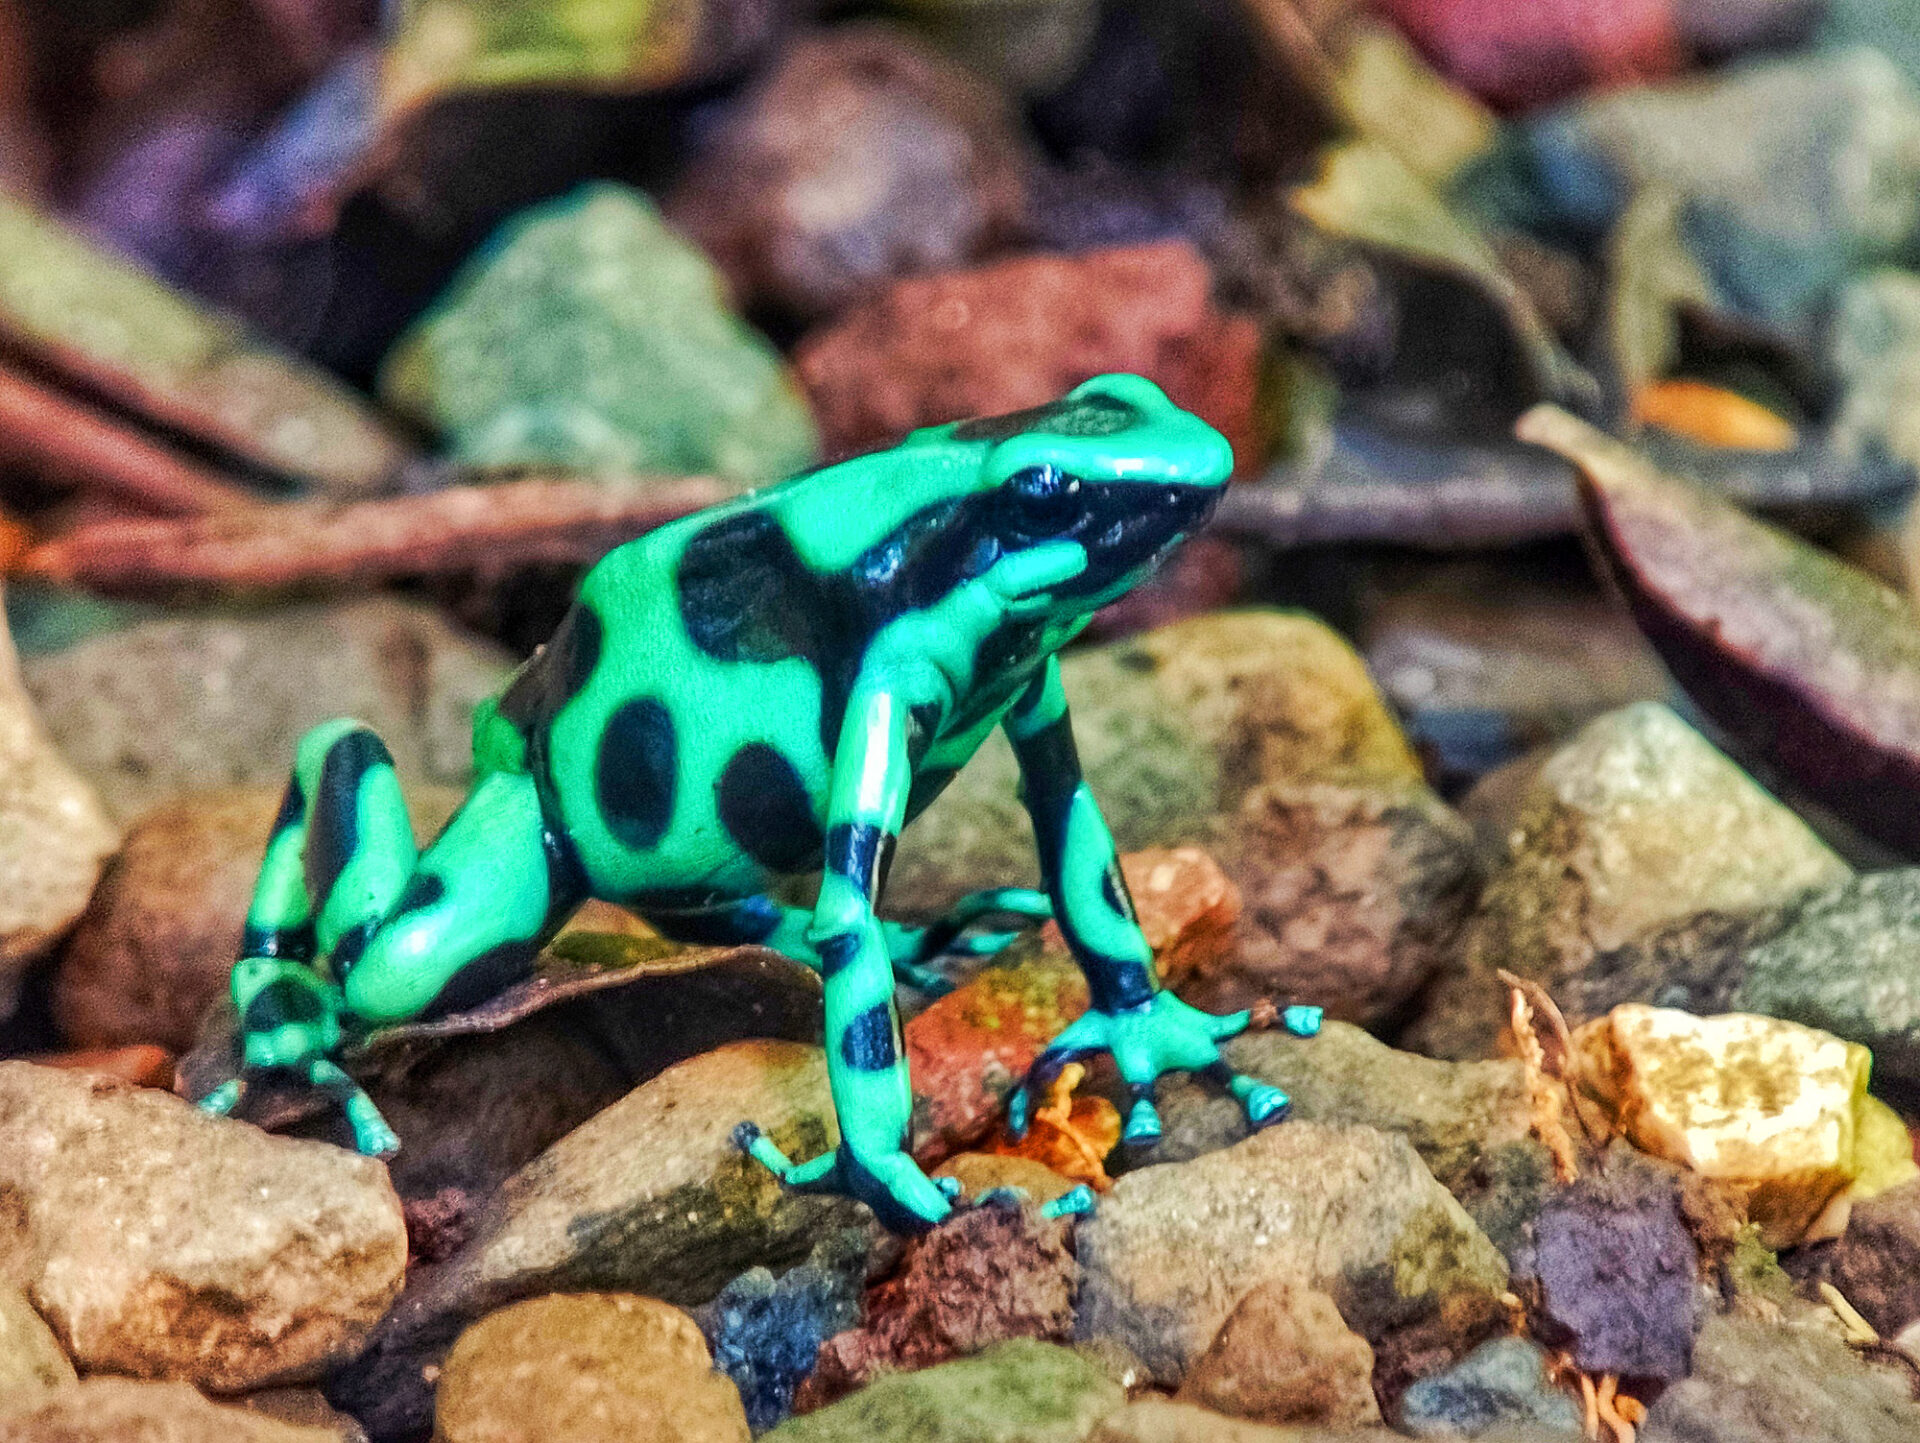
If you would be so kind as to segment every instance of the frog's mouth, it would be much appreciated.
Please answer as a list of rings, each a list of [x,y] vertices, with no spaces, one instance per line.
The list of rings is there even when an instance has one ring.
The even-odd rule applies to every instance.
[[[1085,548],[1089,563],[1082,573],[1055,589],[1055,596],[1101,604],[1139,583],[1181,543],[1203,526],[1220,500],[1224,486],[1177,483],[1111,482],[1086,487],[1087,507],[1082,520],[1066,538],[1079,542]]]

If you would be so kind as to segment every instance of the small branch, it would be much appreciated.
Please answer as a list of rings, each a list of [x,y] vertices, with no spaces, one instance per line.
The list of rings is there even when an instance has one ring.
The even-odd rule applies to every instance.
[[[532,564],[588,564],[626,540],[734,494],[721,481],[704,477],[636,477],[608,480],[536,477],[487,485],[461,485],[422,495],[343,503],[296,502],[256,508],[248,513],[180,520],[124,520],[86,525],[35,548],[23,563],[22,573],[118,596],[194,591],[228,594],[373,583],[404,576],[500,571]]]
[[[151,513],[167,516],[198,516],[260,507],[260,499],[237,482],[119,424],[74,399],[0,365],[0,452],[18,459],[57,480],[74,483]]]

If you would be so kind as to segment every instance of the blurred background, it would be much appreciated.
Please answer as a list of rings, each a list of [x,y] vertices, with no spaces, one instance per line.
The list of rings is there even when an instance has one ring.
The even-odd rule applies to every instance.
[[[1354,638],[1448,794],[1606,709],[1670,690],[1652,651],[1597,586],[1577,542],[1578,499],[1566,461],[1513,438],[1515,419],[1549,401],[1635,442],[1656,465],[1787,523],[1901,589],[1908,585],[1902,522],[1920,431],[1920,8],[1897,0],[949,0],[0,0],[0,535],[15,642],[29,658],[181,608],[344,600],[398,589],[523,655],[551,629],[583,564],[659,520],[935,421],[1032,405],[1103,369],[1144,371],[1234,440],[1241,475],[1216,531],[1100,626],[1104,635],[1239,600],[1305,604]],[[208,782],[253,781],[283,761],[208,761]]]

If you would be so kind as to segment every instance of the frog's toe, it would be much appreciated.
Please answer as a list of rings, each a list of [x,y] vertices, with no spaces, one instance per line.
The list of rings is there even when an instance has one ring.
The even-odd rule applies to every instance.
[[[392,1157],[400,1151],[400,1139],[377,1112],[365,1117],[350,1117],[357,1150],[363,1155],[379,1158]]]
[[[1162,1123],[1151,1095],[1144,1093],[1136,1096],[1129,1111],[1122,1135],[1122,1142],[1130,1148],[1147,1148],[1158,1144],[1162,1137]]]
[[[1325,1010],[1318,1006],[1292,1005],[1285,1008],[1282,1013],[1282,1022],[1287,1031],[1298,1037],[1307,1038],[1315,1036],[1321,1031]]]
[[[1257,1129],[1282,1121],[1291,1106],[1290,1095],[1279,1089],[1265,1084],[1255,1084],[1240,1100],[1251,1125]]]
[[[1056,1218],[1072,1215],[1089,1216],[1095,1211],[1096,1199],[1091,1188],[1084,1184],[1080,1184],[1050,1202],[1043,1205],[1041,1211],[1045,1217]]]
[[[245,1084],[240,1078],[231,1078],[199,1099],[196,1105],[203,1111],[216,1116],[227,1116],[233,1112],[244,1096]]]

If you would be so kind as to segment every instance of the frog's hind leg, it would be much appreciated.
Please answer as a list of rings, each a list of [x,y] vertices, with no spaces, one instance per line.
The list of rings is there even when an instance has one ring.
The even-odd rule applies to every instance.
[[[586,883],[568,845],[549,827],[533,779],[524,773],[501,771],[484,775],[450,823],[420,858],[399,895],[352,958],[334,957],[348,1014],[364,1024],[393,1023],[455,1011],[483,1002],[529,974],[540,949],[586,896]]]

